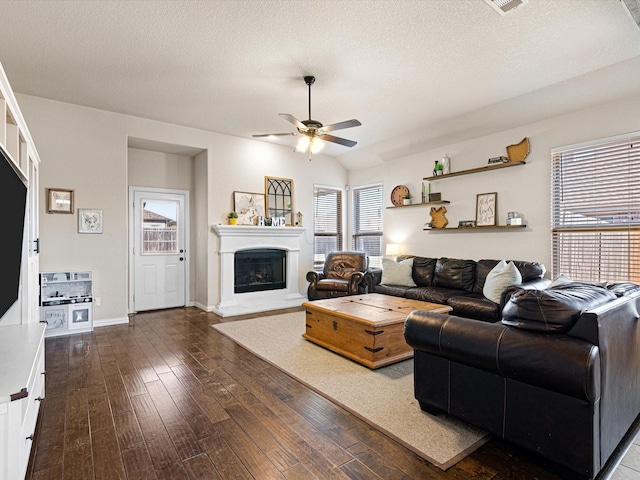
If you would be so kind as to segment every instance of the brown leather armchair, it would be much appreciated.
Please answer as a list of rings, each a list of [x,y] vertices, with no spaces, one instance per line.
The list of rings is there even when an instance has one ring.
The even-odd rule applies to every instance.
[[[309,271],[305,278],[309,281],[308,292],[308,299],[313,300],[367,293],[367,285],[364,278],[368,268],[368,257],[365,252],[353,251],[335,251],[327,255],[322,272]]]

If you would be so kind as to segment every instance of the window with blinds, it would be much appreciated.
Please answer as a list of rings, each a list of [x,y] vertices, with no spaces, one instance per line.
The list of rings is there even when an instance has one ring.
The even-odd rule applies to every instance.
[[[586,281],[625,281],[640,282],[640,138],[637,134],[583,146],[552,150],[552,221],[553,277],[563,273],[573,280]]]
[[[353,189],[353,249],[359,251],[363,251],[367,253],[369,257],[369,265],[372,267],[381,267],[382,263],[383,216],[383,185],[374,185]]]
[[[323,269],[325,259],[327,254],[333,251],[341,250],[343,245],[342,218],[342,190],[333,188],[316,186],[314,189],[314,269],[318,271]]]

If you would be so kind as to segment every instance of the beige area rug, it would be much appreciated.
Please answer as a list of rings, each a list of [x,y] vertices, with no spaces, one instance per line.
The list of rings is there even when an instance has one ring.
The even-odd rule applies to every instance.
[[[445,470],[464,458],[488,440],[490,436],[486,432],[444,415],[434,416],[421,411],[413,395],[413,359],[374,370],[365,367],[306,340],[301,336],[305,331],[305,311],[297,312],[212,325],[212,327],[258,356],[337,404],[402,444],[424,459]]]

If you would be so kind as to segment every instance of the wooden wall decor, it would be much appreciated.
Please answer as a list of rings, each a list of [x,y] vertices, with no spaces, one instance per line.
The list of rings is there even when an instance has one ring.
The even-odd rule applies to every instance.
[[[432,218],[431,224],[433,228],[444,228],[448,225],[448,221],[445,215],[447,211],[446,207],[442,206],[438,207],[431,207],[430,214]]]
[[[524,160],[528,155],[530,151],[530,145],[528,137],[525,137],[522,141],[517,144],[510,145],[506,147],[507,152],[508,156],[510,162],[519,162]]]

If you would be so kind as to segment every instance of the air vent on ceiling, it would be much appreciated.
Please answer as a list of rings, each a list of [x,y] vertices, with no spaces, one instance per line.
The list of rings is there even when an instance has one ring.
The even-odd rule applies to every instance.
[[[488,4],[495,10],[502,15],[512,12],[514,9],[523,4],[528,3],[529,0],[483,0]]]
[[[620,0],[627,12],[632,18],[640,28],[640,0]]]

